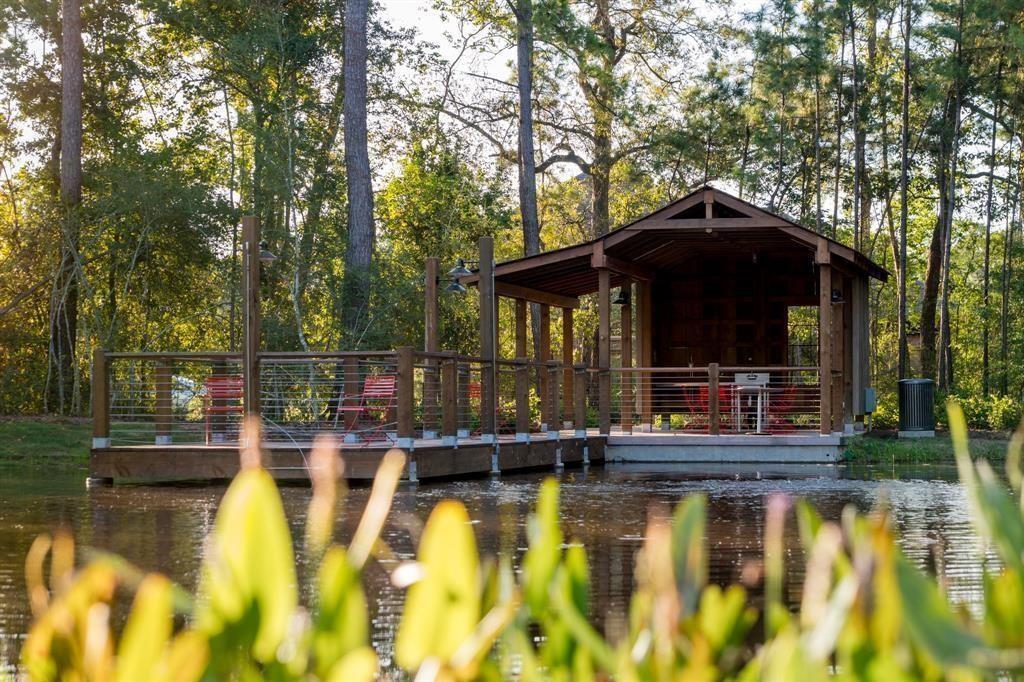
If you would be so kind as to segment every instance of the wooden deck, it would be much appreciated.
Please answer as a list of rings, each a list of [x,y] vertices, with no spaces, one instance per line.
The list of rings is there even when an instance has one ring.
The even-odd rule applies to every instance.
[[[404,449],[408,457],[404,478],[411,482],[433,479],[472,476],[514,471],[552,469],[561,466],[573,466],[604,461],[606,438],[594,432],[578,438],[573,431],[562,431],[556,439],[545,434],[533,435],[528,443],[517,441],[514,436],[501,436],[495,444],[476,439],[462,440],[457,447],[442,444],[439,439],[416,439],[411,449]],[[240,469],[237,445],[178,444],[174,445],[126,445],[91,449],[89,470],[91,479],[97,482],[141,483],[191,481],[217,481],[231,479]],[[264,443],[264,466],[279,480],[308,481],[307,461],[312,443]],[[342,444],[339,457],[344,461],[344,478],[351,480],[368,480],[373,478],[381,458],[392,446],[388,444]]]

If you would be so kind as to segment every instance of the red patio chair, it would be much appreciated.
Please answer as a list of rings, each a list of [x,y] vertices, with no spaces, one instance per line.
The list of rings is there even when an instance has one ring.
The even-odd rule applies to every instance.
[[[506,418],[501,408],[500,402],[496,401],[495,412],[495,429],[499,432],[507,432],[511,428],[514,433],[514,422]],[[481,382],[477,381],[471,381],[467,383],[468,398],[471,403],[475,401],[480,404],[482,400],[482,391]],[[482,424],[473,433],[478,435],[482,433]]]
[[[345,436],[358,430],[366,440],[378,440],[389,439],[385,429],[389,415],[395,406],[397,389],[397,376],[393,374],[376,374],[367,376],[364,381],[358,404],[346,404],[344,395],[338,403],[337,416],[347,415],[345,419],[346,428]],[[371,422],[370,427],[358,428],[367,421]]]
[[[772,433],[782,433],[796,430],[796,426],[793,420],[793,414],[796,410],[798,394],[797,386],[793,385],[772,392],[767,412],[767,432]]]
[[[205,429],[205,443],[210,445],[212,434],[211,415],[244,415],[244,378],[240,375],[215,374],[207,377],[204,381],[203,402]]]

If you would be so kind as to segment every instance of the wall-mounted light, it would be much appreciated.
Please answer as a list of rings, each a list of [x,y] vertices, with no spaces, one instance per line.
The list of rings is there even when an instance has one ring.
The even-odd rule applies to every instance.
[[[832,289],[831,294],[831,303],[840,303],[844,300],[842,291],[838,289]]]
[[[454,267],[448,272],[450,281],[445,290],[445,292],[462,294],[466,293],[467,289],[459,280],[463,277],[469,276],[473,274],[467,267],[467,261],[462,258],[458,258]],[[475,264],[474,260],[469,262]]]
[[[631,303],[631,299],[629,291],[626,287],[620,287],[618,293],[616,297],[612,302],[612,304],[617,305],[627,305]]]

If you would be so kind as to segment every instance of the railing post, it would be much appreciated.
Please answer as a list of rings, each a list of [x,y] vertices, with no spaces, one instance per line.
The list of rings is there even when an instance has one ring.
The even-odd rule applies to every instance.
[[[458,401],[458,384],[457,363],[454,354],[450,354],[441,360],[441,393],[442,415],[441,435],[442,445],[453,446],[457,445],[457,436],[459,412]]]
[[[413,347],[404,346],[397,349],[397,446],[401,448],[412,449],[413,445],[413,415],[414,381]]]
[[[599,289],[598,296],[599,319],[598,352],[599,432],[607,436],[610,432],[611,420],[611,410],[610,339],[611,330],[610,273],[607,269],[599,269],[598,274]]]
[[[156,361],[154,376],[155,382],[155,445],[169,445],[172,441],[172,421],[173,417],[172,410],[172,368],[170,362],[164,358]]]
[[[718,363],[709,363],[708,368],[709,423],[709,434],[714,435],[720,435],[720,409],[719,398],[720,372]]]
[[[547,429],[549,438],[558,439],[561,424],[560,403],[559,397],[560,377],[561,370],[558,362],[553,361],[549,361],[545,369],[548,374],[548,385],[549,419],[547,423]]]
[[[516,427],[515,440],[519,442],[529,442],[530,438],[529,387],[529,366],[526,357],[521,357],[515,359],[515,393]]]
[[[587,434],[586,377],[586,369],[585,365],[576,365],[574,368],[574,424],[575,434],[577,438],[586,438]]]
[[[359,377],[359,360],[355,357],[345,357],[343,363],[343,393],[340,399],[342,405],[349,408],[359,407],[359,396],[361,391]],[[353,442],[357,440],[356,435],[350,432],[356,427],[359,415],[356,409],[342,411],[345,421],[344,425],[346,432],[345,438],[346,442]]]
[[[469,424],[470,408],[470,398],[469,393],[470,373],[468,365],[457,361],[457,383],[456,388],[457,416],[457,438],[468,438],[470,433],[469,429],[465,427]]]
[[[91,404],[93,424],[93,431],[92,448],[106,448],[110,446],[110,416],[109,405],[110,397],[107,359],[105,351],[101,348],[94,348],[91,381]]]

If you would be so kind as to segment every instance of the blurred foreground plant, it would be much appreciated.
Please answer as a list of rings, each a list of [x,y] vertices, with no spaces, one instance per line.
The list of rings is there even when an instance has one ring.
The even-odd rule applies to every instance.
[[[481,560],[465,507],[450,500],[436,506],[422,532],[416,561],[399,566],[391,578],[409,589],[395,644],[395,663],[420,680],[535,679],[708,680],[815,680],[829,677],[881,680],[1013,678],[1024,669],[1024,504],[1021,467],[1022,435],[1013,440],[1007,460],[1007,484],[996,477],[985,461],[970,462],[962,413],[954,403],[949,413],[961,476],[979,535],[999,556],[998,565],[983,563],[984,600],[979,618],[951,605],[937,583],[910,564],[898,549],[885,509],[863,518],[848,508],[838,523],[824,521],[806,503],[794,506],[806,563],[802,597],[795,613],[784,605],[783,531],[790,505],[784,497],[768,502],[763,559],[764,609],[756,610],[743,587],[707,584],[706,501],[700,494],[683,499],[670,519],[653,512],[638,559],[627,636],[609,643],[589,622],[590,582],[585,548],[562,535],[557,482],[546,480],[528,524],[528,548],[517,576],[509,560]],[[389,454],[381,465],[367,509],[347,550],[330,542],[338,492],[335,444],[320,440],[312,465],[314,491],[306,531],[307,550],[320,561],[313,604],[300,606],[292,547],[277,489],[253,449],[243,453],[243,469],[224,496],[206,556],[196,600],[158,574],[144,576],[113,557],[99,555],[75,571],[73,543],[67,536],[37,539],[26,561],[30,599],[37,618],[23,650],[23,666],[32,679],[151,680],[236,679],[373,679],[378,659],[368,645],[369,626],[360,572],[374,550],[404,463],[401,454]],[[119,588],[135,591],[133,606],[117,643],[110,624],[110,610]],[[43,580],[45,555],[51,555],[49,588]]]

